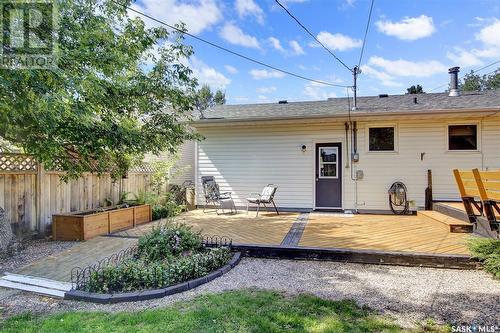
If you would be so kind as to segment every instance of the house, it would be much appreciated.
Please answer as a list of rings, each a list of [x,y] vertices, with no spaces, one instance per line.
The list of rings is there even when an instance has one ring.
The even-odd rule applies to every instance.
[[[205,139],[194,144],[194,176],[196,184],[198,206],[204,203],[200,177],[206,175],[214,175],[222,191],[232,191],[236,206],[245,207],[248,194],[260,191],[269,182],[280,186],[275,200],[281,210],[348,210],[362,212],[385,212],[389,210],[388,189],[397,180],[406,185],[413,210],[423,209],[425,202],[425,191],[428,185],[427,170],[432,170],[433,200],[460,200],[451,169],[460,168],[500,169],[500,90],[460,93],[457,88],[457,68],[450,70],[452,83],[450,93],[430,93],[414,95],[386,95],[358,97],[355,110],[348,98],[334,98],[324,101],[302,102],[282,102],[270,104],[234,105],[217,106],[204,112],[205,117],[194,122],[194,126]]]

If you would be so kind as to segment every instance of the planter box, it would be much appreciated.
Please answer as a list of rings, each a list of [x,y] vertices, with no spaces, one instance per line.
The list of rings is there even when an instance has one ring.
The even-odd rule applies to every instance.
[[[52,234],[54,240],[87,240],[100,235],[103,235],[117,231],[131,228],[139,224],[150,222],[152,220],[151,205],[141,205],[125,208],[120,208],[114,207],[104,208],[104,211],[83,211],[66,214],[54,214],[52,217]]]

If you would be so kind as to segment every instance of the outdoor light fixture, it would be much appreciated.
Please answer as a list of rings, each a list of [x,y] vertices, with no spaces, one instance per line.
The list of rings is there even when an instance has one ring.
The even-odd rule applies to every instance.
[[[307,147],[304,143],[301,147],[302,152],[306,152],[307,148]]]

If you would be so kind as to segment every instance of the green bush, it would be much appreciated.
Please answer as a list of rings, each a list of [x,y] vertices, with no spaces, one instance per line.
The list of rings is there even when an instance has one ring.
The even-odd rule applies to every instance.
[[[206,249],[202,243],[201,233],[192,231],[191,227],[181,224],[173,224],[168,222],[153,228],[150,232],[139,239],[138,250],[136,256],[126,260],[116,266],[112,265],[91,274],[89,281],[85,286],[84,290],[92,292],[106,293],[161,288],[205,275],[225,265],[231,258],[230,248],[220,248]]]
[[[152,216],[153,220],[158,220],[164,218],[174,217],[178,215],[184,210],[184,206],[183,205],[179,205],[173,201],[169,201],[163,204],[157,204],[152,207]]]
[[[171,193],[166,193],[162,195],[159,195],[153,192],[139,191],[135,196],[135,200],[130,203],[139,204],[148,204],[152,206],[152,220],[158,220],[164,218],[174,217],[180,214],[185,208],[185,206],[175,201],[175,195]]]
[[[152,289],[163,288],[178,283],[203,276],[224,265],[231,259],[231,251],[227,248],[215,248],[213,249],[206,249],[200,252],[194,253],[184,256],[180,256],[174,260],[168,260],[151,262],[140,258],[127,260],[117,266],[112,266],[106,267],[103,271],[92,273],[90,279],[86,286],[85,291],[101,293],[123,292],[147,289]]]
[[[201,233],[192,231],[192,228],[183,224],[174,224],[167,222],[153,228],[150,232],[139,239],[138,246],[138,256],[149,261],[159,261],[190,252],[199,251],[202,247],[202,238]]]
[[[477,259],[482,262],[484,269],[490,273],[496,278],[500,279],[500,240],[496,239],[474,237],[469,240],[468,245],[473,257]]]

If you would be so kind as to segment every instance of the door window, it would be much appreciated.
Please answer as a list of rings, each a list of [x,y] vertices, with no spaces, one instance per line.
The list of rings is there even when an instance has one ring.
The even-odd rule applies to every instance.
[[[318,166],[319,168],[319,178],[338,178],[338,147],[319,147],[319,162]]]

